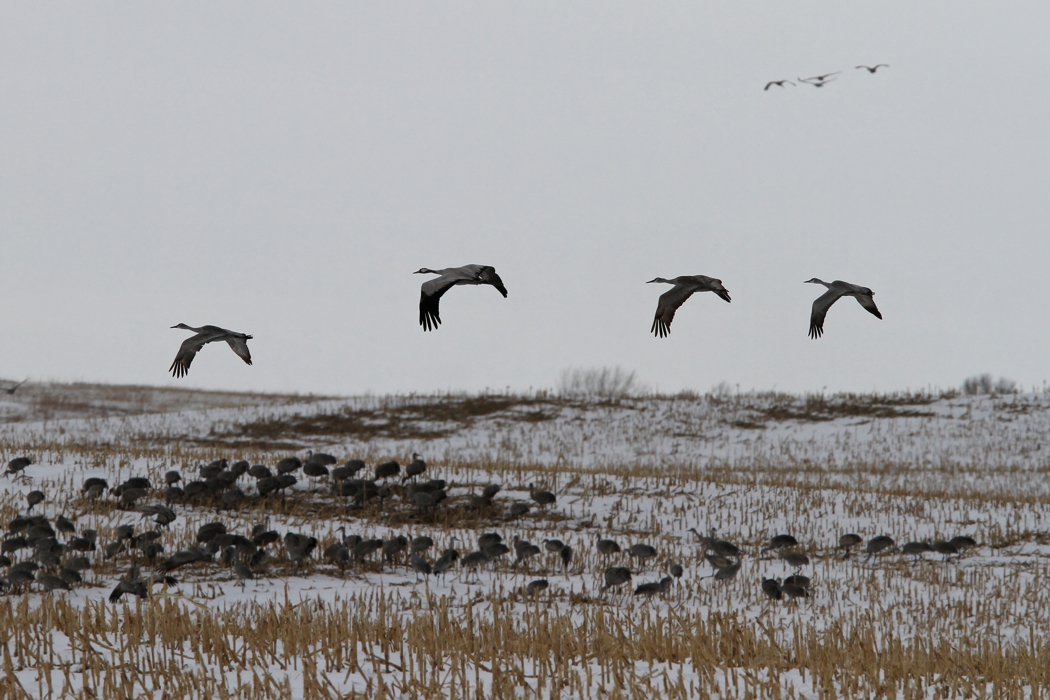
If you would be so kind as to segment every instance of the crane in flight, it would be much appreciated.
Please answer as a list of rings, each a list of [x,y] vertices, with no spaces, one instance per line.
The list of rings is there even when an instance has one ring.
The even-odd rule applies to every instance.
[[[413,274],[436,274],[440,276],[422,283],[419,307],[419,322],[425,331],[436,330],[440,324],[439,303],[441,296],[456,285],[492,285],[506,298],[508,293],[501,279],[492,266],[472,264],[459,267],[434,270],[423,267]]]
[[[873,300],[874,293],[871,289],[839,280],[828,283],[817,278],[813,278],[804,282],[823,285],[829,290],[819,297],[813,302],[811,315],[809,336],[813,339],[821,337],[823,333],[823,326],[827,311],[838,299],[844,296],[853,296],[864,309],[881,320],[882,316]]]
[[[838,78],[831,78],[831,76],[838,75],[842,71],[836,71],[831,73],[819,75],[804,79],[802,78],[798,78],[799,82],[809,84],[819,88],[824,86],[827,82],[832,82]]]
[[[14,395],[17,390],[28,381],[28,377],[22,381],[8,387],[4,387],[2,390],[9,395]]]
[[[721,280],[701,275],[681,276],[672,279],[656,278],[646,283],[663,283],[675,285],[671,289],[660,296],[651,330],[657,337],[666,337],[670,331],[670,326],[676,311],[693,293],[711,291],[727,302],[732,302],[728,291],[723,287]]]
[[[218,341],[225,341],[235,353],[248,365],[253,365],[247,343],[253,336],[235,332],[209,325],[197,328],[180,323],[170,328],[175,328],[193,331],[196,334],[188,338],[182,343],[174,361],[169,369],[174,377],[182,377],[186,375],[194,357],[206,344]]]
[[[863,69],[867,70],[870,74],[875,74],[879,68],[884,67],[890,67],[889,64],[881,64],[881,63],[874,66],[859,65],[854,68],[857,69]]]
[[[781,80],[771,81],[765,85],[764,90],[767,91],[774,85],[781,87],[783,87],[787,84],[796,85],[794,82],[786,79]]]

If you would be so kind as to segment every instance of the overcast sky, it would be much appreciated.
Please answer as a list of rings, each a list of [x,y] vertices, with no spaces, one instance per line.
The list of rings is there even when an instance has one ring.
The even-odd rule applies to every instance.
[[[660,390],[706,389],[722,381],[747,389],[872,390],[953,386],[984,370],[1032,386],[1050,379],[1050,225],[1050,5],[945,2],[861,3],[48,3],[3,2],[0,7],[0,377],[336,393],[551,387],[565,367],[622,366]],[[493,264],[509,289],[507,300],[490,287],[452,289],[441,301],[442,327],[427,334],[418,326],[419,268],[468,264]],[[648,333],[661,287],[646,280],[687,274],[720,277],[734,302],[697,294],[680,309],[667,339]],[[254,335],[250,368],[223,346],[207,346],[183,380],[165,373],[186,333],[169,326],[213,324]],[[885,320],[879,321],[847,298],[830,309],[822,340],[807,338],[810,304],[824,289],[802,282],[814,276],[869,285]],[[829,85],[762,89],[766,81],[842,70]],[[873,76],[854,65],[891,63]]]

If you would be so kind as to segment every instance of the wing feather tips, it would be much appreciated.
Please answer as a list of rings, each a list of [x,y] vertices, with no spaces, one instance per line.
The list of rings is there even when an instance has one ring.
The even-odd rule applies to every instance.
[[[188,364],[183,362],[182,358],[177,356],[173,362],[169,370],[175,378],[180,378],[186,376],[188,369]]]
[[[419,309],[420,311],[419,322],[424,331],[436,330],[441,322],[439,314],[439,295],[429,296],[425,293],[421,292]]]
[[[654,320],[650,331],[656,336],[661,338],[666,337],[669,333],[669,325],[661,318],[658,315]]]

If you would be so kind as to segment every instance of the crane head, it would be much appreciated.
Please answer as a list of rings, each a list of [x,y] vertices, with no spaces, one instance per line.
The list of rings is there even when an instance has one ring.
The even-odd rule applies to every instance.
[[[173,329],[182,329],[191,330],[193,329],[183,323],[178,324],[171,327]]]
[[[420,274],[433,273],[434,271],[428,268],[423,267],[413,273],[414,274]]]

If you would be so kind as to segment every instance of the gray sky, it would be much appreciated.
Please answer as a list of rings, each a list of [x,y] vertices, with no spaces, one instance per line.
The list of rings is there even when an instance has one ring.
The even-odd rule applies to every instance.
[[[705,389],[723,380],[743,388],[883,390],[955,385],[984,370],[1031,385],[1047,380],[1050,145],[1050,5],[984,3],[342,3],[52,4],[0,3],[0,331],[0,377],[345,393],[551,386],[566,366],[621,365],[662,390]],[[453,289],[442,299],[442,328],[425,334],[418,325],[419,268],[467,264],[493,264],[511,292],[507,300],[490,287]],[[252,334],[253,368],[219,345],[205,348],[183,381],[165,374],[185,333],[167,328],[179,322],[218,325]],[[702,273],[722,279],[734,302],[697,294],[680,309],[667,340],[648,334],[661,286],[647,279]],[[830,309],[822,340],[807,338],[810,303],[823,289],[801,283],[813,276],[868,285],[885,317],[880,322],[847,298]],[[767,80],[844,71],[828,86],[761,90]],[[892,66],[873,76],[852,67],[878,61]]]

